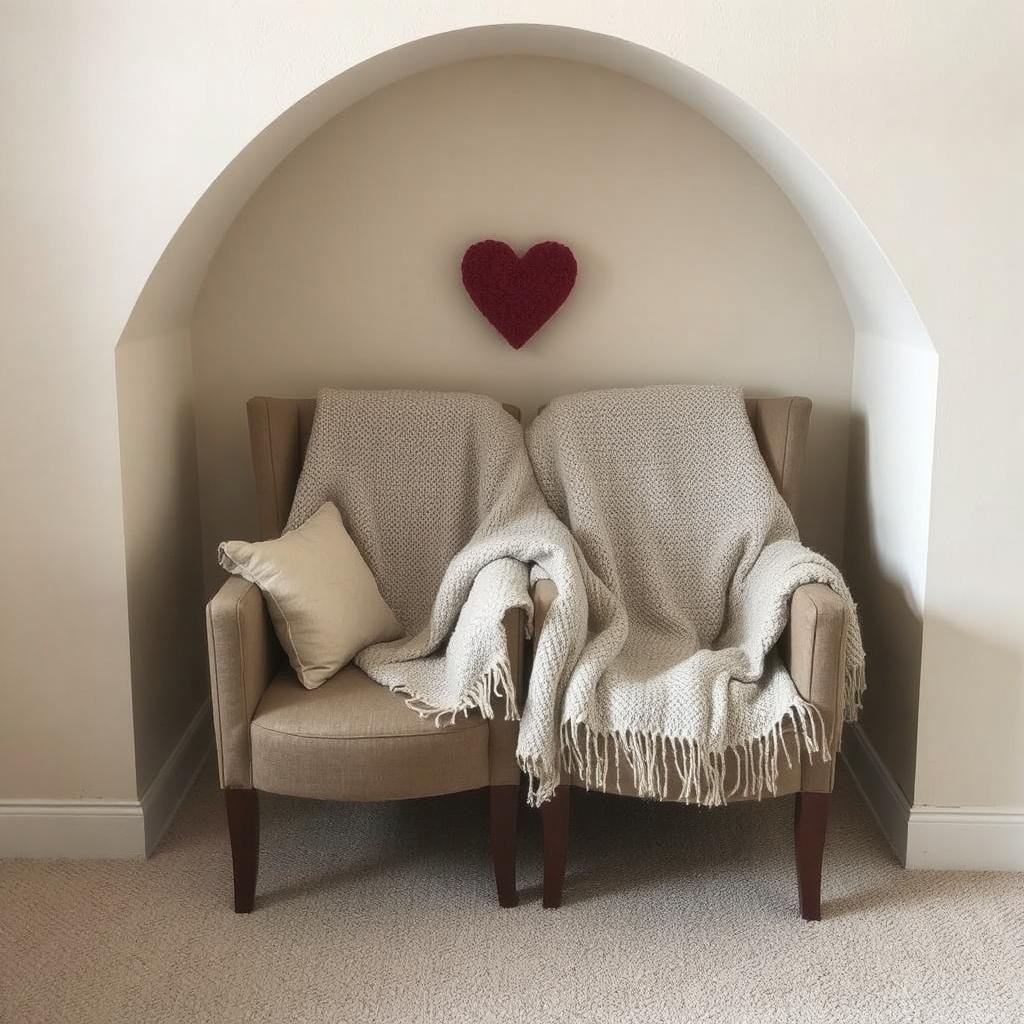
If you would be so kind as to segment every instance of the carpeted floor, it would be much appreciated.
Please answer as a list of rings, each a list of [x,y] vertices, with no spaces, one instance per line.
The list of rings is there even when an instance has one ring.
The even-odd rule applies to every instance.
[[[337,805],[264,797],[261,872],[255,914],[236,917],[229,908],[230,873],[222,806],[213,773],[206,770],[155,856],[147,862],[0,862],[0,1020],[5,1024],[120,1022],[445,1022],[730,1022],[1019,1022],[1024,1020],[1024,875],[918,873],[901,871],[847,779],[840,779],[826,853],[824,921],[806,924],[796,915],[790,799],[709,811],[589,795],[576,799],[567,903],[559,912],[541,910],[537,816],[525,811],[520,863],[521,907],[503,912],[496,905],[485,843],[485,803],[480,794],[388,805]]]

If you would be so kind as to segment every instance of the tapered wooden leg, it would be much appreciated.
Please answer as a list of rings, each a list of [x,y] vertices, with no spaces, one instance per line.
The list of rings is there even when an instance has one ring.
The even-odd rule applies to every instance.
[[[567,855],[569,828],[570,786],[557,786],[553,797],[541,806],[543,833],[544,869],[543,886],[543,908],[557,908],[561,906]]]
[[[248,913],[253,911],[258,867],[259,845],[259,815],[258,792],[253,789],[229,789],[224,790],[231,847],[234,885],[234,908],[236,913]]]
[[[795,812],[795,842],[801,916],[806,920],[821,920],[821,873],[830,795],[826,793],[801,792],[796,795]]]
[[[518,785],[496,785],[490,787],[490,824],[491,848],[499,905],[503,907],[513,907],[519,904],[516,881],[516,854],[518,809],[520,790]]]

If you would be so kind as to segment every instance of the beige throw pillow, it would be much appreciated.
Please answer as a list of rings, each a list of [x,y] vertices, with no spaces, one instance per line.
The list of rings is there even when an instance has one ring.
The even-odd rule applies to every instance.
[[[274,540],[259,542],[228,541],[219,545],[218,554],[221,567],[257,585],[265,595],[274,629],[301,683],[310,690],[320,685],[368,645],[401,637],[402,629],[380,593],[372,573],[346,531],[336,506],[326,502],[301,526]]]

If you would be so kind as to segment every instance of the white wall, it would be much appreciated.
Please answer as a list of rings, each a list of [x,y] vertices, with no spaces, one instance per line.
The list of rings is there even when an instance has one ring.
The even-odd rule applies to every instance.
[[[138,5],[102,0],[59,6],[12,0],[0,8],[0,99],[7,146],[0,176],[5,245],[0,252],[0,293],[5,321],[0,395],[6,499],[0,506],[5,553],[1,794],[123,794],[135,791],[124,546],[113,349],[148,276],[201,195],[250,141],[259,137],[230,181],[259,181],[261,153],[274,152],[286,136],[267,128],[288,108],[345,70],[413,38],[509,18],[506,6],[489,0],[451,0],[442,5],[313,0],[248,7],[223,0]],[[1017,740],[1024,729],[1024,611],[1019,583],[1024,567],[1018,520],[1024,485],[1019,383],[1024,373],[1017,286],[1024,268],[1022,86],[1019,63],[1024,37],[1017,0],[992,0],[983,10],[949,0],[764,3],[654,0],[641,6],[579,0],[523,0],[513,17],[624,37],[692,67],[761,113],[825,171],[857,210],[901,277],[938,352],[938,389],[915,800],[920,804],[1024,806],[1024,779]],[[188,324],[196,260],[176,264],[164,283],[166,300],[143,337]],[[230,201],[204,225],[207,240],[230,220]],[[279,122],[298,142],[317,99],[298,120]]]
[[[106,344],[122,327],[110,283],[118,273],[109,235],[105,246],[98,238],[104,204],[97,170],[83,152],[90,128],[82,113],[96,97],[71,102],[83,68],[82,46],[73,12],[24,4],[0,5],[0,223],[4,243],[0,245],[0,463],[3,475],[0,527],[3,561],[0,607],[0,798],[130,798],[136,795],[116,394],[112,345]]]
[[[765,172],[729,138],[679,102],[632,79],[587,64],[541,58],[495,57],[438,68],[392,85],[349,108],[294,151],[263,184],[229,230],[204,282],[192,329],[206,565],[213,569],[215,544],[226,537],[255,536],[256,520],[244,401],[253,394],[313,395],[321,384],[476,389],[520,405],[527,415],[556,394],[594,386],[671,381],[734,382],[757,394],[806,394],[815,402],[802,521],[807,540],[839,560],[842,548],[852,327],[831,273],[801,218]],[[560,313],[520,351],[513,351],[478,313],[463,290],[458,267],[467,245],[485,236],[506,239],[519,249],[550,237],[572,245],[580,267],[577,285]]]

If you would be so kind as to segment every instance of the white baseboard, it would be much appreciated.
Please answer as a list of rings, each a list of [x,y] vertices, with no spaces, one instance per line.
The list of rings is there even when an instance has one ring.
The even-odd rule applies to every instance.
[[[908,869],[986,871],[1024,871],[1024,808],[912,806],[858,723],[845,727],[842,756],[853,779],[897,856]]]
[[[908,832],[906,867],[933,870],[1024,871],[1024,808],[940,807],[920,806],[911,810]]]
[[[907,864],[907,838],[911,806],[906,796],[887,768],[858,722],[846,726],[843,737],[842,756],[848,770],[866,803],[901,863]]]
[[[153,851],[191,786],[212,744],[210,704],[208,699],[197,713],[141,800],[0,800],[0,858],[74,858],[79,859],[144,858]]]
[[[0,858],[130,858],[145,856],[145,831],[142,808],[138,801],[92,800],[2,800],[0,804]]]
[[[140,803],[144,821],[144,855],[148,857],[153,852],[169,826],[192,785],[213,745],[213,734],[210,698],[206,698],[166,761],[141,798]]]

